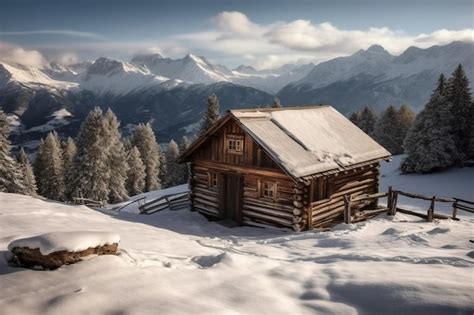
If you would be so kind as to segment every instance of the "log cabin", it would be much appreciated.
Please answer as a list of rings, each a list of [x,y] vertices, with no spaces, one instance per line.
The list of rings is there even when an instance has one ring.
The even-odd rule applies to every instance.
[[[209,130],[195,140],[188,149],[181,154],[180,161],[190,163],[190,185],[192,209],[212,218],[232,220],[239,224],[259,226],[266,225],[291,228],[297,231],[326,227],[341,221],[344,209],[344,195],[356,196],[378,192],[380,161],[390,159],[391,154],[331,106],[307,106],[298,107],[229,110]],[[365,202],[352,204],[352,209],[374,206]]]

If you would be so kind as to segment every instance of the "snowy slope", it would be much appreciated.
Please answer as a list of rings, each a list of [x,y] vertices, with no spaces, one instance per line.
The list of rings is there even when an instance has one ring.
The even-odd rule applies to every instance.
[[[48,87],[58,89],[70,89],[75,87],[79,84],[72,82],[56,80],[40,69],[18,65],[11,65],[0,61],[0,90],[5,87],[10,83],[20,83],[28,85],[34,87],[41,88]]]
[[[309,232],[295,233],[284,230],[243,227],[231,229],[207,220],[196,212],[182,211],[165,211],[149,216],[128,213],[100,212],[81,206],[71,206],[18,195],[0,193],[0,276],[2,287],[0,308],[4,314],[112,314],[313,314],[471,314],[474,310],[474,291],[471,276],[474,272],[474,251],[469,239],[473,238],[474,218],[470,217],[458,222],[446,220],[427,223],[414,217],[398,214],[393,218],[381,216],[373,220],[351,225],[340,225],[330,232]],[[7,245],[14,239],[51,232],[110,231],[120,235],[120,256],[101,256],[49,272],[13,268],[7,265]],[[454,194],[448,181],[452,177],[440,175],[444,187],[437,186],[447,194]],[[461,173],[460,177],[467,177],[470,173]]]

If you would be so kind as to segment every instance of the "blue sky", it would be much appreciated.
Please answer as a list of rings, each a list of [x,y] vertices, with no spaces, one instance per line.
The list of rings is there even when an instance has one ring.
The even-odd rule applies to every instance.
[[[189,1],[176,0],[170,1],[47,1],[2,0],[0,18],[0,58],[16,47],[41,54],[45,59],[71,62],[78,59],[93,59],[103,55],[126,60],[135,54],[157,52],[170,57],[180,57],[189,52],[208,57],[211,61],[233,66],[243,63],[263,68],[277,66],[287,62],[317,62],[366,48],[372,44],[380,44],[396,55],[411,45],[425,47],[435,44],[444,44],[453,40],[473,40],[473,1],[314,1],[304,0],[282,1],[253,0]]]

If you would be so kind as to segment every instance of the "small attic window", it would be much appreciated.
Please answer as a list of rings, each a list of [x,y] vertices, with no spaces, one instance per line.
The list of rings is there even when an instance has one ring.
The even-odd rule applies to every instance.
[[[243,154],[244,139],[244,135],[234,134],[227,134],[226,137],[226,152],[230,154]]]

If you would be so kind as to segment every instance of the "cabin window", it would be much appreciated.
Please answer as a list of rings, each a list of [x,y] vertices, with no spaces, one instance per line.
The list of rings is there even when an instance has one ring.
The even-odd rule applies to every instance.
[[[227,153],[234,154],[243,154],[244,138],[244,136],[242,135],[228,134],[226,137],[226,149]]]
[[[268,181],[260,181],[259,184],[259,194],[261,198],[268,198],[274,200],[276,200],[277,190],[277,186],[276,182]]]
[[[213,172],[209,172],[208,175],[208,184],[209,188],[217,188],[219,185],[219,177],[218,173]]]

